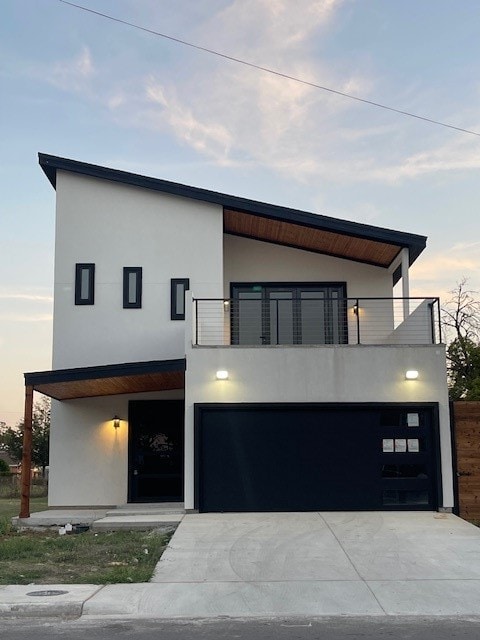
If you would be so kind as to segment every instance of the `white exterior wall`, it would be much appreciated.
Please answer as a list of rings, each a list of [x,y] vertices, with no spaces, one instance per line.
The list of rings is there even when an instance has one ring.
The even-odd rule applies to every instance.
[[[417,403],[438,402],[439,406],[443,499],[443,507],[453,507],[453,488],[448,397],[446,382],[445,349],[443,345],[411,346],[351,346],[287,347],[191,347],[187,350],[185,438],[185,508],[194,509],[194,449],[193,432],[195,403],[215,402],[219,403],[246,402],[333,402],[337,403],[368,402],[413,402]],[[420,373],[417,381],[405,381],[405,371],[416,368]],[[229,371],[229,379],[225,381],[215,380],[216,370]]]
[[[170,321],[170,278],[190,278],[191,291],[198,297],[223,297],[223,270],[222,245],[223,223],[222,207],[118,183],[57,171],[57,201],[53,359],[54,369],[184,357],[184,321]],[[74,305],[75,281],[75,263],[95,263],[95,305],[79,306]],[[142,309],[123,309],[123,270],[124,266],[141,266],[143,271]]]
[[[387,269],[297,249],[230,235],[224,235],[224,297],[230,297],[230,282],[347,282],[347,297],[392,297],[392,275]]]
[[[111,396],[65,401],[52,401],[52,420],[50,446],[49,505],[54,507],[69,506],[114,506],[127,503],[128,483],[128,400],[183,399],[183,390],[161,392]],[[120,428],[114,429],[112,419],[117,414],[121,419]]]

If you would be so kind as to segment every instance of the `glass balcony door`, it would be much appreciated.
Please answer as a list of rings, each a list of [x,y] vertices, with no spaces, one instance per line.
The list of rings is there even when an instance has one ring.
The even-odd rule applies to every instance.
[[[293,284],[281,285],[269,284],[244,284],[232,285],[232,304],[231,315],[233,344],[254,345],[299,344],[342,344],[347,342],[345,284]]]

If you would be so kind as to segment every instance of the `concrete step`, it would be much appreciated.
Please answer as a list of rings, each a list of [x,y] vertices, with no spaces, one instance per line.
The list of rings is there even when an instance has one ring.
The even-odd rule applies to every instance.
[[[185,511],[183,503],[150,503],[148,504],[132,504],[119,507],[107,511],[105,515],[108,517],[127,516],[132,516],[143,515],[147,516],[154,515],[181,515],[185,514]]]
[[[127,530],[148,530],[163,527],[175,526],[180,523],[184,516],[182,513],[177,514],[142,514],[109,516],[96,520],[91,527],[94,531],[108,530],[106,531]]]

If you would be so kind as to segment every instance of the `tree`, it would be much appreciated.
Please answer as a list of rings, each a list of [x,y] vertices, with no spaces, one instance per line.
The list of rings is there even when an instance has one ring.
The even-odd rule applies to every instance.
[[[5,475],[9,475],[10,473],[10,468],[6,461],[0,458],[0,476]]]
[[[50,399],[44,398],[34,405],[32,425],[32,464],[42,468],[42,475],[45,476],[45,469],[48,464],[49,456],[50,414]],[[23,449],[23,420],[18,423],[16,427],[7,427],[3,422],[3,426],[0,425],[0,450],[7,452],[12,459],[17,462],[21,462]]]
[[[478,292],[467,289],[467,281],[463,278],[451,292],[452,296],[442,310],[442,325],[446,336],[446,340],[449,344],[447,348],[447,365],[449,381],[450,396],[452,400],[480,400],[480,300],[478,296]]]

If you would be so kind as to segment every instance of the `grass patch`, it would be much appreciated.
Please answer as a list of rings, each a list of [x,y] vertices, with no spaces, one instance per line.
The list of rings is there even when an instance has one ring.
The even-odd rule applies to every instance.
[[[59,536],[57,531],[12,531],[0,536],[0,584],[79,584],[84,583],[101,584],[146,582],[151,578],[156,564],[160,558],[173,532],[157,531],[143,532],[133,531],[101,532],[95,533],[91,531],[80,534]]]
[[[0,498],[0,536],[4,536],[11,532],[12,528],[11,523],[11,518],[19,515],[20,505],[20,498]],[[47,497],[33,497],[30,501],[31,512],[42,511],[47,509]]]
[[[18,516],[20,509],[20,498],[0,498],[0,519],[5,518],[9,519],[15,516]],[[48,505],[47,502],[47,497],[32,497],[30,500],[30,508],[32,513],[34,512],[46,510]]]

